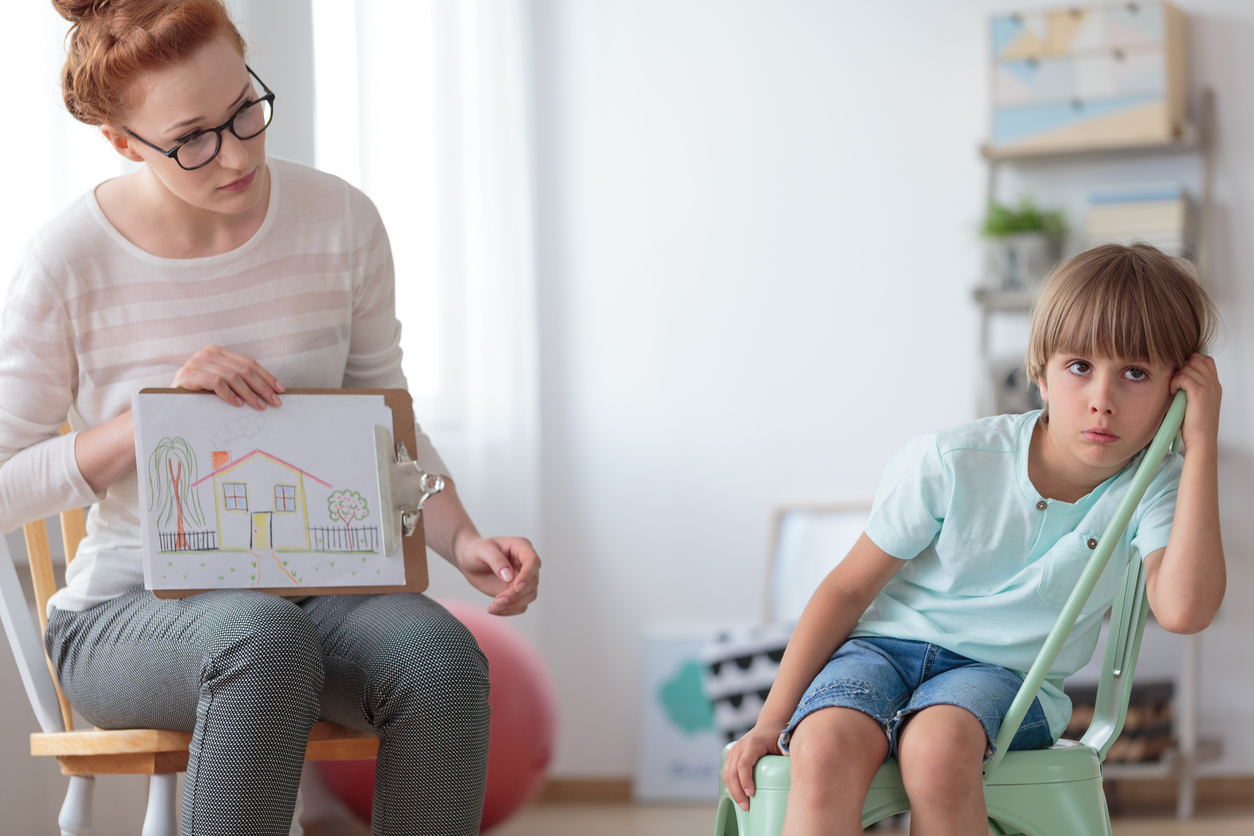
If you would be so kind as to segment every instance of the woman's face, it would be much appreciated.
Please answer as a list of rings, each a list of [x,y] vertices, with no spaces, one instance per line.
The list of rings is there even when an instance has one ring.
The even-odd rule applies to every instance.
[[[127,114],[125,126],[106,126],[105,132],[119,153],[135,161],[145,162],[170,193],[196,207],[227,214],[239,214],[257,206],[263,194],[265,163],[265,133],[241,142],[229,129],[221,131],[221,147],[215,159],[199,169],[186,171],[175,161],[131,138],[121,127],[159,147],[169,149],[198,130],[214,128],[231,118],[241,105],[260,96],[242,56],[225,37],[215,39],[186,61],[141,76],[136,81],[135,99],[142,102]]]

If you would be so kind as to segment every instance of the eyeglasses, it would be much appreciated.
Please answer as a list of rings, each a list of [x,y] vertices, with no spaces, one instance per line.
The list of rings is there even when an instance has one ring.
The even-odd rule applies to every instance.
[[[214,128],[196,131],[180,139],[172,149],[164,149],[143,139],[125,127],[122,129],[132,138],[174,160],[182,169],[190,171],[203,167],[215,159],[220,151],[223,131],[228,130],[241,141],[254,138],[266,130],[272,120],[275,95],[251,69],[245,66],[249,73],[265,89],[265,94],[258,99],[246,102],[224,123]]]

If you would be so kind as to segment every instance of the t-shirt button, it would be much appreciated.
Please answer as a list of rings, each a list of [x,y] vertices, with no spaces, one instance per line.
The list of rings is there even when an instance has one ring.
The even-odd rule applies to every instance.
[[[1047,510],[1048,505],[1046,501],[1042,500],[1036,504],[1036,508],[1042,511]]]
[[[1098,541],[1094,538],[1089,538],[1087,541],[1087,545],[1090,549],[1094,549],[1098,546]]]

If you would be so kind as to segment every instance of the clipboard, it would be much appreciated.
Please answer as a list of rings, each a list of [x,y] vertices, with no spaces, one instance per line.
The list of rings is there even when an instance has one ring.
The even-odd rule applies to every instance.
[[[380,395],[392,412],[392,430],[375,425],[375,448],[380,480],[380,494],[388,514],[384,521],[384,542],[392,545],[397,537],[403,549],[405,580],[403,585],[353,586],[247,587],[281,597],[300,598],[317,595],[348,594],[376,594],[402,592],[423,592],[429,585],[425,538],[421,512],[426,499],[442,490],[444,485],[443,477],[423,472],[408,452],[416,449],[416,436],[411,395],[404,389],[340,389],[288,388],[281,395]],[[144,388],[138,394],[174,394],[197,397],[219,397],[215,392],[191,391],[179,388]],[[158,599],[176,599],[215,590],[211,589],[156,589],[149,591]]]

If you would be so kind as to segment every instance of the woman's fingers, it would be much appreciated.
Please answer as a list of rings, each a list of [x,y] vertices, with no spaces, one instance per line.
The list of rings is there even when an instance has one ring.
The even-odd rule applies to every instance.
[[[246,403],[258,410],[264,409],[267,404],[277,406],[282,405],[277,393],[284,390],[276,378],[252,358],[215,346],[209,346],[194,354],[177,372],[173,383],[176,387],[194,390],[214,391],[225,401],[236,406]]]
[[[503,597],[498,597],[489,608],[490,614],[505,616],[517,615],[525,612],[528,606],[535,601],[538,595],[538,589],[517,598],[512,599],[506,604],[502,604]]]

